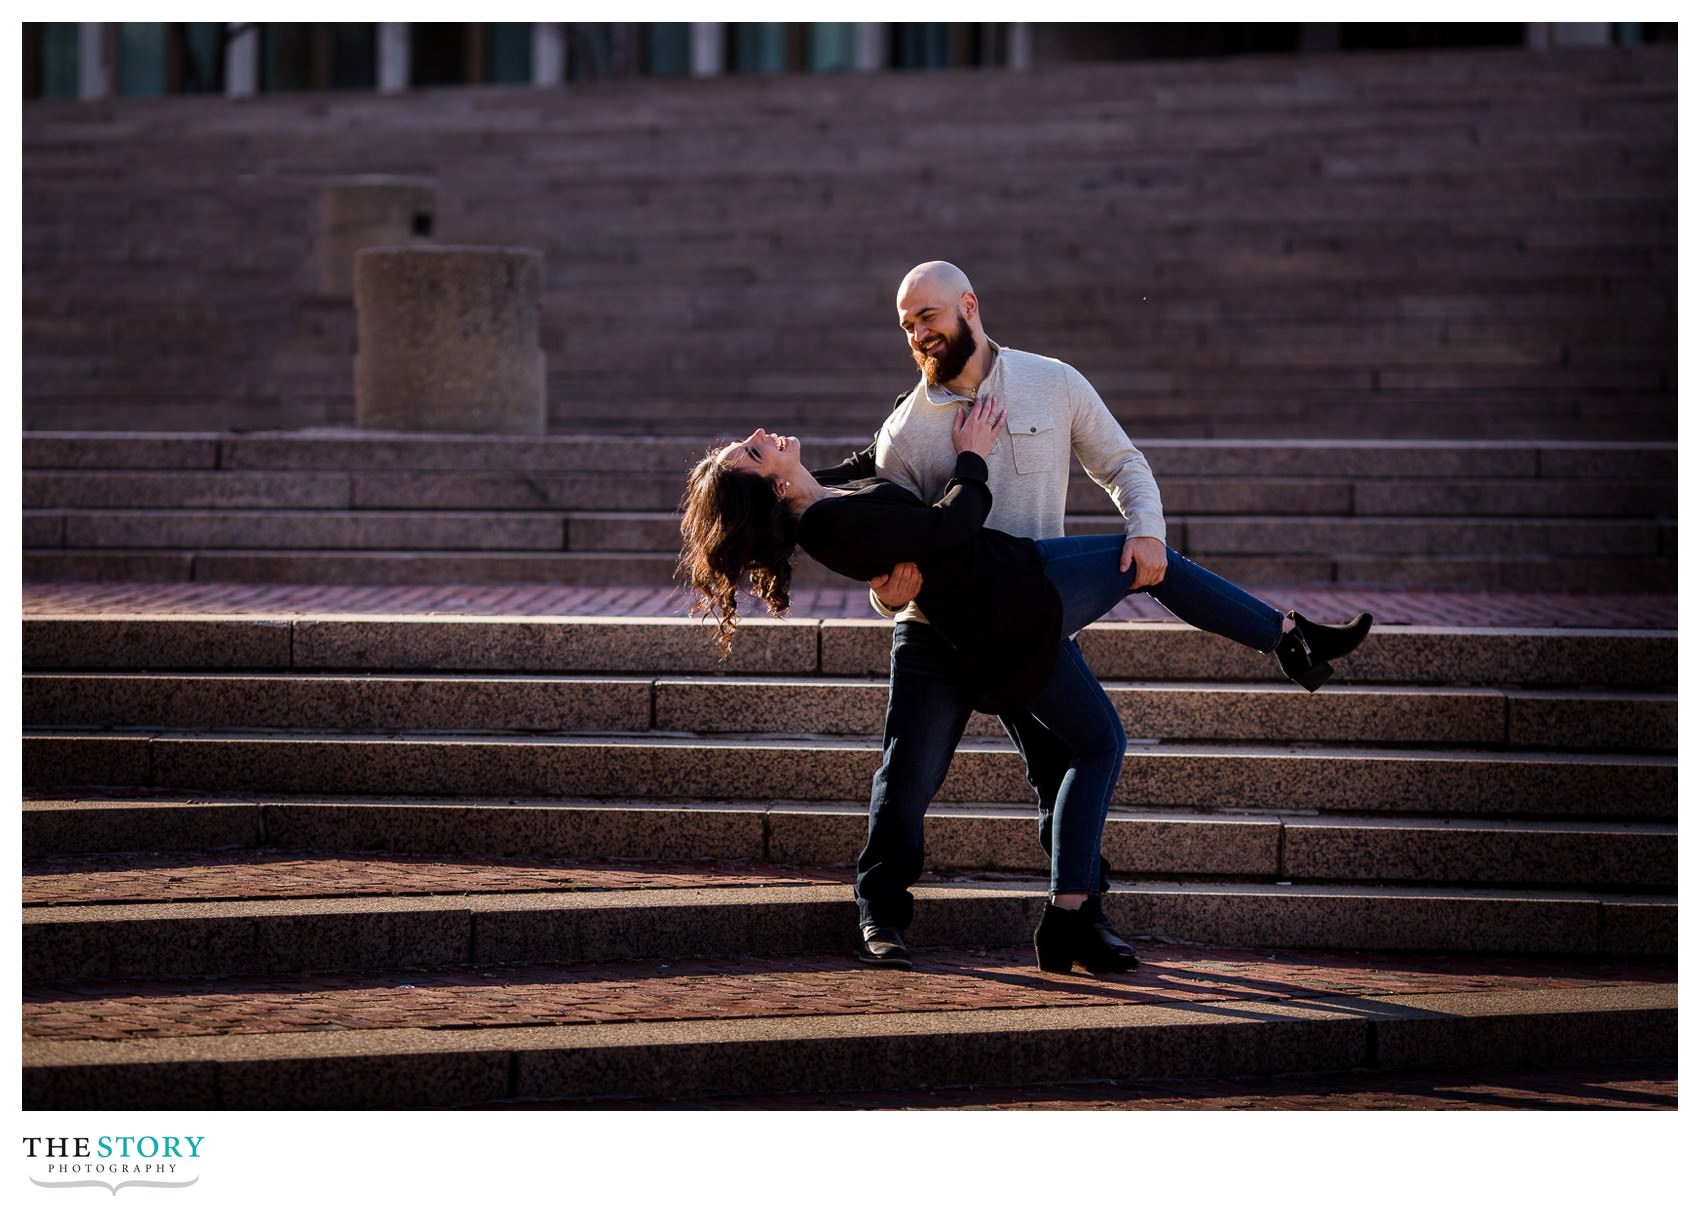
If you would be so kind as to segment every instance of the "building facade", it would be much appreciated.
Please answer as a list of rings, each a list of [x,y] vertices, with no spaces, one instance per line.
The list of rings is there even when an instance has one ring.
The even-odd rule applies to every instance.
[[[1675,24],[1595,23],[874,23],[868,22],[614,23],[199,23],[23,23],[24,98],[84,98],[210,94],[241,96],[298,91],[364,90],[385,92],[460,85],[562,86],[593,79],[985,67],[1024,68],[1061,62],[1468,46],[1544,46],[1675,41]]]

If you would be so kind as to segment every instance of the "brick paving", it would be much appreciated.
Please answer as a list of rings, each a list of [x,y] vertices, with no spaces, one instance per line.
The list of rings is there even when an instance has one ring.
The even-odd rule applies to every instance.
[[[149,583],[30,582],[23,585],[23,613],[34,614],[187,613],[252,614],[278,616],[335,613],[373,614],[643,617],[684,617],[687,603],[676,591],[656,588],[534,585],[365,586],[248,584],[210,582]],[[1360,610],[1372,611],[1381,625],[1667,629],[1677,628],[1676,594],[1447,591],[1264,586],[1249,588],[1269,601],[1319,619],[1346,618]],[[800,587],[793,592],[792,619],[874,618],[864,591],[853,588]],[[1170,620],[1166,610],[1142,594],[1122,601],[1108,617],[1117,620]],[[742,608],[751,617],[764,617],[761,605],[747,600]]]
[[[1326,997],[1617,987],[1673,983],[1675,966],[1641,962],[1568,962],[1527,958],[1280,950],[1146,944],[1137,972],[1103,977],[1043,974],[1035,968],[1031,948],[964,949],[918,948],[915,972],[867,969],[845,954],[631,961],[590,965],[532,964],[244,978],[61,982],[24,989],[23,1038],[33,1041],[124,1040],[360,1029],[507,1027],[929,1012],[1232,1002],[1300,1002]]]
[[[1184,1081],[1098,1081],[1013,1087],[985,1086],[888,1092],[814,1093],[711,1097],[683,1100],[596,1099],[480,1105],[471,1110],[772,1110],[1030,1110],[1055,1111],[1206,1110],[1478,1110],[1676,1111],[1678,1071],[1674,1059],[1556,1067],[1537,1070],[1465,1070],[1390,1072],[1354,1071],[1328,1074]]]
[[[786,887],[851,883],[850,869],[779,867],[725,860],[710,864],[645,862],[640,869],[627,864],[503,856],[444,856],[367,852],[292,852],[271,847],[236,851],[202,852],[144,852],[57,856],[26,861],[23,865],[23,902],[26,906],[485,893],[575,892],[683,888]]]

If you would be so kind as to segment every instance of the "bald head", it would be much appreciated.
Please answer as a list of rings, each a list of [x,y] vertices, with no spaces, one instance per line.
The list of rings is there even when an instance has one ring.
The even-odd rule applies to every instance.
[[[965,273],[951,262],[931,261],[916,266],[906,274],[897,292],[896,302],[900,325],[908,335],[911,352],[929,383],[976,384],[990,362],[981,321],[977,297]]]
[[[966,274],[954,264],[943,261],[930,261],[916,266],[907,273],[899,286],[896,299],[900,325],[910,330],[924,313],[935,313],[927,316],[928,320],[948,320],[959,315],[977,336],[983,336],[977,297]]]
[[[955,301],[963,294],[973,292],[972,285],[963,271],[952,263],[941,261],[930,261],[916,266],[908,272],[899,287],[897,294],[899,311],[904,310],[904,296],[917,292],[941,295]]]

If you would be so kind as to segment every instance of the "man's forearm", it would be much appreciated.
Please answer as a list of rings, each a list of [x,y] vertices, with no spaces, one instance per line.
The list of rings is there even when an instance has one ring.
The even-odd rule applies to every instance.
[[[875,444],[871,443],[867,448],[849,456],[836,465],[810,472],[821,485],[832,486],[855,480],[872,478],[876,475]]]

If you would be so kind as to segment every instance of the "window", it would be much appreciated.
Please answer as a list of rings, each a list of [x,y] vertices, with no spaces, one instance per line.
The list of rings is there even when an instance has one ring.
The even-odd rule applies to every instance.
[[[646,65],[649,74],[653,76],[682,76],[690,74],[692,65],[692,28],[690,23],[654,23],[649,26]]]
[[[892,26],[893,65],[899,68],[939,68],[952,66],[952,26],[947,23],[899,23]]]
[[[783,72],[787,65],[785,23],[771,22],[745,22],[732,25],[730,70],[740,73],[761,74]]]
[[[79,23],[26,23],[24,27],[25,47],[25,97],[76,98],[80,91]]]
[[[856,24],[848,22],[821,22],[808,25],[808,70],[820,72],[853,70],[856,66]]]
[[[465,23],[425,22],[411,24],[409,28],[411,56],[411,85],[423,88],[469,83],[467,31]]]
[[[160,96],[167,92],[166,34],[167,28],[164,23],[120,23],[118,27],[118,93],[127,96]]]
[[[485,78],[488,82],[502,84],[527,84],[531,82],[533,70],[533,27],[531,23],[491,23],[487,26]]]

